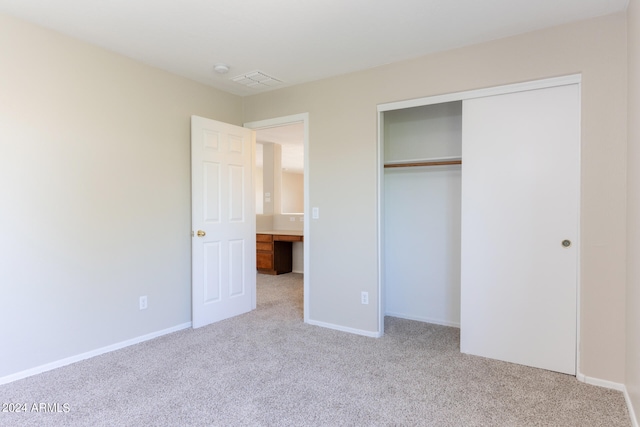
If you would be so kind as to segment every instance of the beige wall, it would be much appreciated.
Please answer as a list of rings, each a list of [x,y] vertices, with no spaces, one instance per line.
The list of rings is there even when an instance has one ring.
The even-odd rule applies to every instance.
[[[629,86],[628,135],[628,246],[627,262],[628,272],[627,297],[627,321],[626,386],[633,405],[636,417],[640,417],[640,261],[640,120],[640,4],[638,0],[630,0],[628,10],[628,51],[629,57],[628,82]],[[636,425],[640,425],[640,419],[636,418]]]
[[[245,122],[309,112],[310,138],[309,157],[310,205],[320,207],[320,220],[310,220],[310,319],[371,332],[377,330],[377,268],[376,237],[377,123],[376,104],[582,72],[582,120],[581,283],[581,372],[587,376],[622,383],[625,375],[626,133],[626,14],[609,16],[437,54],[356,73],[245,98]],[[369,291],[370,305],[360,305],[360,291]]]
[[[190,117],[191,113],[237,124],[242,124],[242,99],[146,66],[126,58],[0,14],[0,228],[0,318],[1,332],[0,377],[191,321],[190,280]],[[138,296],[147,294],[149,309],[138,311]]]

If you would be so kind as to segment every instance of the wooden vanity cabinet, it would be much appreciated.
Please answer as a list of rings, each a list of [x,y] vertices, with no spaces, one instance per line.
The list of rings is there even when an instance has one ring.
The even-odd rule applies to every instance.
[[[302,236],[281,235],[273,234],[256,234],[256,248],[257,252],[256,256],[257,266],[257,270],[261,273],[271,274],[275,275],[280,274],[292,272],[292,242],[297,241],[302,241]]]

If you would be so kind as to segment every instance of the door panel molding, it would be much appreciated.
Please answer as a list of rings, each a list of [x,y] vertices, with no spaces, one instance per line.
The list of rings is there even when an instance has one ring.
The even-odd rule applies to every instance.
[[[255,244],[255,214],[253,192],[254,132],[248,129],[192,115],[192,154],[192,326],[196,328],[256,309]]]

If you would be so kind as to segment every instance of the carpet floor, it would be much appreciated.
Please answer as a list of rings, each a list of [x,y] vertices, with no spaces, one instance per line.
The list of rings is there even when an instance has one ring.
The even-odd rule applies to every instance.
[[[28,411],[16,413],[0,412],[0,426],[422,426],[631,426],[630,420],[622,393],[578,382],[575,377],[459,353],[459,329],[394,318],[385,319],[385,335],[379,340],[304,324],[302,314],[302,275],[292,273],[276,277],[258,275],[258,308],[252,312],[195,330],[185,330],[15,382],[0,387],[0,403],[25,403]],[[32,412],[32,403],[44,403],[59,412]]]

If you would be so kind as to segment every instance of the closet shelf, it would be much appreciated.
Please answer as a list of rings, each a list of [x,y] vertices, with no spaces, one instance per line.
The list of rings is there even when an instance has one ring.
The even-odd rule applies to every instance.
[[[455,159],[439,159],[421,160],[400,162],[386,163],[384,164],[384,168],[414,167],[431,166],[454,165],[461,165],[463,161],[459,158]]]

